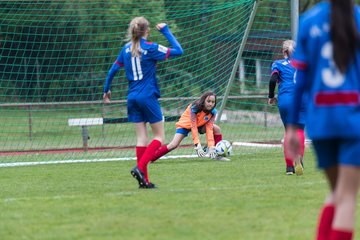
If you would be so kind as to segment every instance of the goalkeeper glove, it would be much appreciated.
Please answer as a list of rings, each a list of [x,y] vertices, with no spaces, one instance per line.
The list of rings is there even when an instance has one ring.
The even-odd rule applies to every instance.
[[[209,156],[211,159],[215,159],[218,155],[215,151],[215,147],[213,146],[211,147],[209,147],[209,153],[208,151]]]
[[[195,148],[194,148],[196,151],[198,156],[201,157],[205,157],[206,154],[203,149],[200,143],[196,144],[195,143]]]

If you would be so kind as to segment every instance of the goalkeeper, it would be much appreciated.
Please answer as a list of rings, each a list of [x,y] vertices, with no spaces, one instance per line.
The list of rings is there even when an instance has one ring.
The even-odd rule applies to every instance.
[[[215,145],[222,140],[222,136],[220,127],[214,123],[216,116],[216,94],[209,91],[203,94],[200,98],[189,105],[183,113],[176,125],[176,131],[172,141],[169,144],[161,146],[156,152],[154,156],[153,162],[162,156],[177,148],[183,139],[191,132],[192,138],[194,143],[194,147],[199,157],[209,157],[216,160],[225,161],[230,161],[230,159],[217,155],[215,151]],[[200,143],[199,134],[206,134],[206,138],[208,149],[207,154]]]

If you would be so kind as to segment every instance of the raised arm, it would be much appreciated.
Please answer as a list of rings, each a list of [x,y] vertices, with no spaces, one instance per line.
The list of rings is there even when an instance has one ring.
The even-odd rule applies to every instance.
[[[168,27],[168,25],[164,23],[160,23],[156,25],[156,27],[166,38],[169,42],[172,47],[173,48],[169,48],[170,50],[170,55],[168,56],[179,56],[183,54],[183,50],[180,44],[172,33]]]

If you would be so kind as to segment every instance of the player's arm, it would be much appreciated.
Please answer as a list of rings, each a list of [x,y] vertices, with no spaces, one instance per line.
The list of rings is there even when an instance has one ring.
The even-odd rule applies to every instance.
[[[206,124],[205,126],[206,130],[206,135],[207,143],[209,148],[214,146],[215,145],[213,129],[215,118],[216,115],[213,115],[210,119]]]
[[[214,114],[206,124],[205,126],[206,130],[206,136],[209,152],[208,150],[209,156],[210,158],[214,159],[217,157],[217,153],[215,151],[215,144],[213,128],[214,128],[214,123],[216,116],[216,114]]]
[[[190,116],[191,128],[192,138],[195,146],[198,146],[196,145],[200,144],[200,142],[198,130],[197,124],[196,111],[195,113],[191,107],[190,112]]]
[[[117,59],[113,64],[109,71],[107,75],[103,89],[103,101],[106,103],[110,102],[111,94],[110,88],[112,83],[112,81],[115,75],[119,70],[121,65],[118,61]]]
[[[194,148],[196,151],[198,156],[201,157],[205,157],[206,155],[206,154],[203,149],[200,142],[199,136],[197,123],[197,119],[196,115],[197,113],[195,109],[191,108],[190,107],[190,111],[191,129],[192,137],[194,144]]]
[[[178,56],[183,54],[183,50],[180,44],[172,33],[168,27],[168,25],[164,23],[160,23],[156,25],[156,27],[166,38],[169,42],[171,44],[172,48],[168,48],[168,53],[167,57],[172,56]]]
[[[276,83],[279,82],[280,79],[279,74],[276,70],[275,72],[273,72],[270,79],[269,84],[268,104],[275,104],[277,100],[275,97],[275,93]]]

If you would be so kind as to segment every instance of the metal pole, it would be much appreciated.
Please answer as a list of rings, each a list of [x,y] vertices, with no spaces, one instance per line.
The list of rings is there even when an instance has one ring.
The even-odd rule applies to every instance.
[[[220,122],[220,120],[228,98],[231,86],[235,77],[236,73],[240,63],[241,57],[245,47],[246,42],[250,32],[255,16],[258,6],[262,1],[263,0],[256,0],[253,5],[253,8],[251,13],[249,19],[247,26],[244,33],[244,36],[240,45],[234,65],[229,79],[228,82],[220,108],[216,121],[216,123]]]
[[[291,28],[292,40],[296,41],[297,37],[298,26],[299,18],[299,0],[291,0]]]
[[[28,107],[28,115],[29,131],[29,138],[31,142],[32,139],[32,109],[30,104]]]

